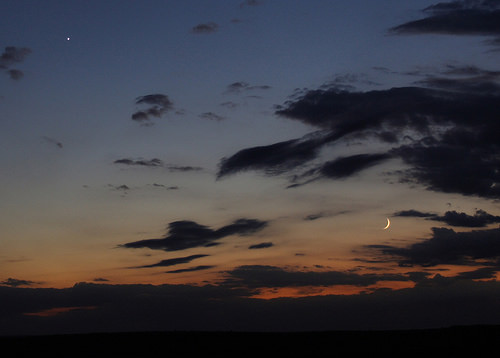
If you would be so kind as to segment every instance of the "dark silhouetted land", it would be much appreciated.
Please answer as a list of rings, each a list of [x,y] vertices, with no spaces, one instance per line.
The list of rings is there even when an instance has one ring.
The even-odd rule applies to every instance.
[[[273,333],[251,332],[142,332],[120,333],[97,333],[68,335],[0,337],[0,342],[5,349],[9,347],[17,358],[31,355],[57,357],[78,357],[82,356],[97,357],[113,357],[117,356],[136,357],[183,357],[195,354],[219,357],[253,357],[264,354],[278,356],[305,356],[309,357],[334,356],[338,353],[372,353],[376,352],[395,353],[424,353],[481,352],[496,352],[500,345],[500,326],[462,326],[439,329],[384,331],[346,331]]]

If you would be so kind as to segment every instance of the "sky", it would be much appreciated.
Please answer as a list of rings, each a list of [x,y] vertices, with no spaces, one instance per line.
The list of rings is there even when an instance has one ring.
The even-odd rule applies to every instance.
[[[0,331],[2,335],[148,330],[247,330],[251,331],[432,328],[461,324],[499,324],[500,218],[500,124],[500,0],[439,1],[435,0],[324,0],[46,1],[9,0],[0,2],[0,157],[0,295]]]

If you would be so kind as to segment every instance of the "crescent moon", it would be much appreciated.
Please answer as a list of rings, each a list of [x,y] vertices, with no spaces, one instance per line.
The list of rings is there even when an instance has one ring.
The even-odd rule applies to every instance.
[[[387,218],[387,224],[383,229],[385,230],[389,228],[391,223],[390,222],[389,218]]]

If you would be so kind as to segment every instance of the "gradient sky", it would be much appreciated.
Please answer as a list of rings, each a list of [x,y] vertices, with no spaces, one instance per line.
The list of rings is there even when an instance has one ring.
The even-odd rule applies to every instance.
[[[499,119],[500,115],[500,1],[311,0],[61,1],[9,1],[0,2],[0,149],[0,290],[6,302],[0,314],[1,334],[136,329],[228,329],[232,330],[421,328],[454,324],[499,323],[500,227]],[[282,321],[292,311],[298,315],[295,322]],[[249,312],[268,312],[268,320],[255,314]]]

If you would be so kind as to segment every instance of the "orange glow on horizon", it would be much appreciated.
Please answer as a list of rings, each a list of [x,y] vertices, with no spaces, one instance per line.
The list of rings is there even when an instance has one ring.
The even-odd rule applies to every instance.
[[[49,317],[55,316],[61,314],[76,310],[93,310],[99,308],[96,306],[78,306],[76,307],[57,307],[35,312],[24,313],[24,315],[28,316]]]

